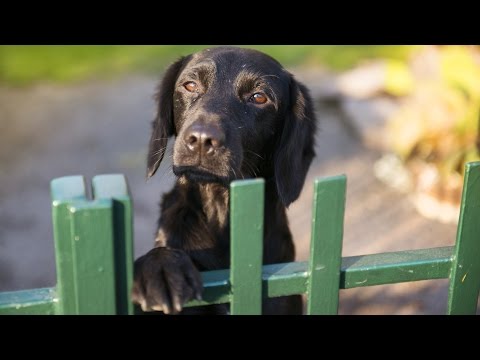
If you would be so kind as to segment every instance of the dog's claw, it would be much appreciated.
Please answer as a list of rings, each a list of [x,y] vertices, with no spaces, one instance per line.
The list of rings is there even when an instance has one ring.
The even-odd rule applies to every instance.
[[[176,313],[177,312],[181,312],[182,310],[182,305],[180,303],[176,303],[175,306]]]
[[[143,312],[147,312],[152,311],[147,307],[146,302],[147,301],[141,301],[140,305]]]
[[[183,308],[183,304],[194,298],[201,299],[201,289],[202,287],[200,275],[188,255],[180,250],[161,248],[154,248],[148,253],[135,261],[134,284],[132,291],[132,301],[139,304],[144,312],[151,311],[161,311],[166,314],[176,314],[181,312]],[[190,281],[193,278],[197,280],[194,282]]]

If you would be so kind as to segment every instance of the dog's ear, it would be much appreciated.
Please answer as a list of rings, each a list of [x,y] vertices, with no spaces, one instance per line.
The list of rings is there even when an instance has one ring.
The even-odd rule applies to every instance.
[[[282,131],[279,140],[276,145],[274,157],[275,180],[279,196],[285,206],[287,207],[298,198],[302,189],[308,170],[312,160],[315,155],[314,146],[314,142],[316,127],[316,121],[313,107],[313,103],[307,88],[291,76],[290,81],[290,102],[287,108]]]
[[[175,129],[173,121],[173,96],[175,83],[181,70],[191,57],[189,56],[181,58],[171,65],[166,71],[155,95],[155,100],[157,104],[157,111],[156,116],[152,123],[152,130],[149,147],[147,162],[147,179],[153,176],[157,170],[164,156],[166,149],[169,136],[175,135]]]

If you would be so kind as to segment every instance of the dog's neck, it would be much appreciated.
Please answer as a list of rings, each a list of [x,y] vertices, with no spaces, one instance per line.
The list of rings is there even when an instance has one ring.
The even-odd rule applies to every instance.
[[[228,186],[218,183],[197,183],[189,181],[185,178],[181,177],[178,182],[180,186],[190,190],[192,195],[198,198],[200,204],[202,204],[202,211],[205,216],[210,229],[217,233],[221,233],[228,229],[230,212],[230,190]],[[265,186],[265,227],[268,228],[270,216],[267,216],[272,212],[277,216],[283,216],[285,212],[285,208],[279,198],[274,181],[266,181]]]
[[[202,183],[194,182],[179,178],[176,184],[190,206],[202,206],[192,211],[200,211],[204,215],[196,219],[204,223],[198,228],[205,232],[211,234],[210,238],[212,242],[208,244],[207,248],[213,247],[218,251],[223,254],[220,258],[224,260],[211,268],[222,268],[228,265],[228,254],[230,234],[230,213],[229,204],[230,196],[229,187],[225,185],[217,183]],[[264,257],[265,263],[285,262],[293,260],[294,252],[293,245],[289,239],[291,239],[285,207],[278,196],[276,186],[274,181],[265,181],[265,188],[264,242],[266,254],[273,254],[273,257]],[[277,246],[279,239],[286,239],[289,241],[281,242],[281,249],[275,252],[268,250],[271,246]],[[197,250],[197,244],[184,244],[184,248],[189,248]]]
[[[213,183],[207,183],[203,184],[201,183],[195,185],[198,186],[198,193],[200,197],[203,211],[210,226],[219,231],[223,231],[228,223],[229,217],[229,188],[221,184]]]

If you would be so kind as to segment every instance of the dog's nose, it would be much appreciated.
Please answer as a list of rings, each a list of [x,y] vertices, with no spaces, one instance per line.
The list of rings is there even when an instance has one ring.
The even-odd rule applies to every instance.
[[[219,147],[223,146],[225,138],[223,133],[217,126],[211,125],[198,124],[194,124],[185,132],[184,139],[187,148],[192,152],[200,152],[207,155],[213,154]]]

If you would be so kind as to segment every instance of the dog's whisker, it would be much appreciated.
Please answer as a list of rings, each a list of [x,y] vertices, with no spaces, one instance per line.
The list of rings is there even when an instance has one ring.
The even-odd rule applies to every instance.
[[[257,172],[255,170],[256,168],[258,172],[258,168],[257,168],[246,159],[244,159],[244,164],[250,168],[248,169],[252,172],[253,176],[257,177]]]
[[[264,158],[257,153],[253,151],[247,149],[246,152],[252,153],[254,155],[258,156],[260,159],[265,160]]]
[[[245,179],[243,171],[240,169],[239,172],[243,180]],[[232,169],[234,172],[235,174],[234,168],[233,170],[233,166]]]
[[[239,178],[238,177],[236,173],[234,168],[232,167],[234,166],[230,166],[231,171],[234,173],[235,178]]]
[[[162,148],[158,150],[151,154],[151,157],[154,157],[162,153],[162,151],[164,155],[165,154],[166,148],[165,146],[164,148]]]

